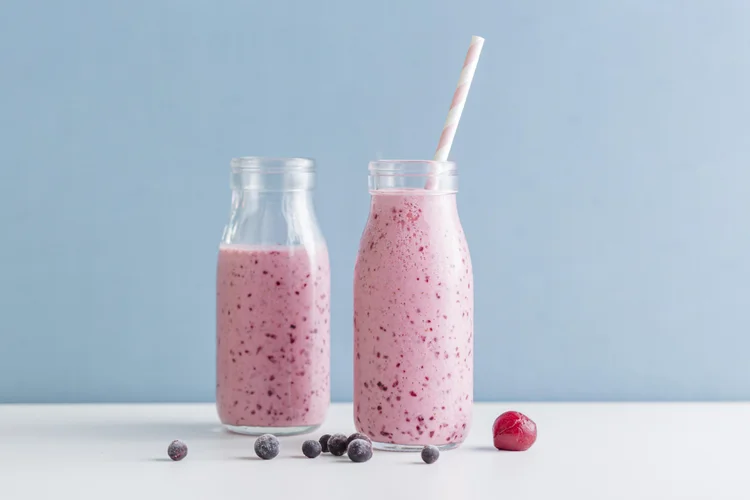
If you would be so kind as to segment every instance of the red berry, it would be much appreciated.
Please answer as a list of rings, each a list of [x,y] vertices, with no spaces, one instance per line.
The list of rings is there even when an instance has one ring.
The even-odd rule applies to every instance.
[[[498,450],[521,451],[527,450],[535,443],[537,436],[537,428],[535,423],[530,418],[519,412],[513,411],[509,411],[500,415],[495,421],[492,428],[494,445]]]

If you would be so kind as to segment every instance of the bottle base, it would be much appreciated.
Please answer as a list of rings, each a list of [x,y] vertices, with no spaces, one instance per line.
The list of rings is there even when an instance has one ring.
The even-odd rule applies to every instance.
[[[421,452],[425,445],[407,444],[384,443],[373,441],[372,444],[373,449],[382,451],[401,452]],[[452,442],[438,445],[434,445],[441,451],[453,450],[462,444],[458,442]]]
[[[276,436],[291,436],[309,433],[317,430],[321,424],[302,426],[280,427],[237,426],[225,424],[223,425],[226,429],[232,433],[252,436],[259,436],[265,434],[272,434]]]

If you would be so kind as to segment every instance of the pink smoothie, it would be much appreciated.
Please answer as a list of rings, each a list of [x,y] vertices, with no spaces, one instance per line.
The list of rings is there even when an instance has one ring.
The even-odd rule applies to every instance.
[[[469,252],[457,212],[455,194],[426,195],[424,190],[377,193],[373,195],[370,216],[361,240],[354,281],[354,415],[357,429],[379,442],[413,445],[461,443],[469,431],[473,398],[473,279]]]
[[[284,427],[316,425],[323,422],[330,401],[329,366],[329,316],[330,277],[327,249],[319,246],[313,255],[301,247],[249,247],[226,245],[219,250],[217,278],[217,408],[222,423],[233,426]]]

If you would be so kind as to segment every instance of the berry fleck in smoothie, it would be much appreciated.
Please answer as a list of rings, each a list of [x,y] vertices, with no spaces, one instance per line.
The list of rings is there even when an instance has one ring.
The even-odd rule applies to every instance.
[[[319,425],[323,422],[329,403],[329,315],[330,276],[327,250],[324,246],[316,248],[314,254],[301,247],[248,247],[236,245],[223,245],[219,250],[217,280],[217,408],[222,423],[232,426],[259,427],[290,427]]]
[[[453,445],[461,443],[469,432],[473,399],[473,280],[470,256],[457,211],[455,193],[430,194],[427,190],[411,190],[386,190],[373,192],[370,216],[361,240],[354,281],[354,415],[357,429],[379,443],[406,445]]]

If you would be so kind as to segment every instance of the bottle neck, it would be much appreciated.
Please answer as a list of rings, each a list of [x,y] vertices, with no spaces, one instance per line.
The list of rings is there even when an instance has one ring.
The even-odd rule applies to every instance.
[[[232,206],[229,222],[225,228],[222,243],[227,244],[262,246],[316,246],[324,243],[314,212],[312,197],[315,177],[313,160],[303,158],[277,158],[244,157],[232,159],[231,166]]]
[[[268,172],[237,169],[232,171],[231,178],[231,187],[233,191],[242,191],[260,193],[285,193],[310,192],[314,189],[315,174],[311,171]]]
[[[315,215],[312,192],[308,190],[290,191],[259,191],[247,189],[234,189],[232,195],[232,205],[229,223],[226,226],[222,240],[226,244],[233,244],[275,246],[316,245],[322,238]]]
[[[396,215],[404,211],[404,207],[408,207],[410,211],[414,210],[410,217],[429,211],[431,215],[440,212],[444,213],[457,211],[456,192],[440,192],[434,193],[421,189],[419,190],[377,190],[371,192],[371,211],[381,212],[388,217],[388,214]]]
[[[308,213],[314,213],[312,191],[305,190],[297,191],[264,191],[242,190],[233,190],[232,197],[232,211],[247,216],[260,216],[264,214],[288,215],[297,217],[301,217]]]

